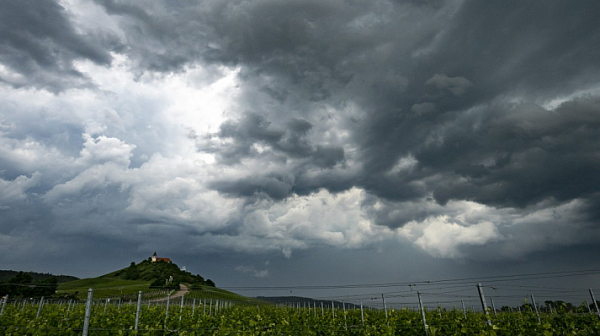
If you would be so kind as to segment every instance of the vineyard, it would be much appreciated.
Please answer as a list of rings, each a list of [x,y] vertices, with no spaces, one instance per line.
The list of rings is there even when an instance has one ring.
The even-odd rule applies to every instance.
[[[143,299],[141,294],[137,300],[109,299],[93,299],[93,292],[89,292],[91,300],[83,301],[70,300],[54,301],[23,299],[9,299],[2,302],[0,320],[0,335],[210,335],[431,335],[600,335],[600,321],[593,311],[566,311],[555,308],[540,312],[537,308],[506,311],[488,309],[487,313],[461,307],[453,309],[417,307],[394,308],[385,306],[376,307],[345,303],[339,305],[318,303],[272,304],[259,304],[248,301],[232,301],[192,295],[172,299]],[[417,301],[414,291],[410,297]]]

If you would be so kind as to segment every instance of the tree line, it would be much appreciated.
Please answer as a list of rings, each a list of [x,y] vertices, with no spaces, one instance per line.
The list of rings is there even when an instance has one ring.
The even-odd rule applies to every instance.
[[[47,297],[53,295],[56,291],[58,284],[57,278],[53,276],[40,280],[34,281],[32,275],[21,271],[11,278],[5,281],[0,281],[0,296],[4,296],[8,295],[11,297],[38,297],[45,296]]]

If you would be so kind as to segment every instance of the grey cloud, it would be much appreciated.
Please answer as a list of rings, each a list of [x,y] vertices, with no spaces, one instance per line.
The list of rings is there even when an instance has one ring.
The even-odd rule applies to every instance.
[[[252,266],[238,266],[234,268],[236,271],[244,273],[248,273],[253,276],[259,278],[263,278],[268,276],[268,271],[267,269],[263,270],[259,270]]]
[[[595,192],[597,165],[593,158],[598,151],[595,121],[590,123],[594,108],[588,111],[564,105],[555,113],[545,110],[546,117],[529,115],[524,106],[507,116],[513,105],[494,102],[504,95],[514,94],[525,101],[549,97],[561,92],[570,93],[577,84],[586,87],[597,82],[589,75],[600,70],[590,57],[600,51],[594,44],[600,33],[589,12],[599,13],[598,5],[588,1],[576,8],[560,2],[553,2],[541,9],[533,9],[531,4],[511,6],[468,1],[460,7],[447,30],[427,55],[416,57],[414,71],[404,72],[410,83],[398,99],[370,100],[371,107],[378,106],[377,112],[368,116],[355,138],[359,139],[365,166],[363,186],[378,196],[390,199],[406,190],[400,186],[392,194],[385,189],[396,181],[399,176],[385,176],[387,172],[400,157],[413,153],[419,162],[418,168],[402,177],[406,181],[417,182],[444,204],[450,199],[474,200],[499,207],[512,206],[522,207],[550,197],[562,202]],[[419,113],[422,107],[428,107],[435,103],[436,110],[427,114]],[[457,88],[451,95],[439,95],[438,89]],[[573,101],[574,105],[589,105],[593,98]],[[533,130],[547,124],[555,125],[555,129]],[[532,17],[528,14],[541,10],[545,15]],[[572,35],[576,30],[589,32],[584,35]],[[409,198],[421,198],[423,193],[415,193]],[[567,31],[556,31],[565,25]],[[580,13],[583,20],[576,19]]]
[[[282,138],[283,132],[276,130],[270,129],[270,122],[265,117],[255,113],[246,113],[241,120],[237,122],[233,121],[227,121],[221,125],[219,136],[222,137],[239,139],[241,141],[247,141],[251,142],[260,141],[264,141],[267,143],[276,143]]]
[[[1,75],[0,80],[15,87],[30,86],[47,89],[53,92],[57,92],[69,87],[90,86],[89,80],[72,65],[75,60],[86,59],[98,64],[105,65],[110,64],[111,58],[108,52],[96,43],[89,40],[89,36],[85,36],[77,33],[70,21],[67,13],[63,7],[54,1],[1,1],[0,6],[0,62],[17,75]]]
[[[126,15],[135,18],[144,22],[151,22],[151,18],[149,14],[142,8],[138,6],[133,5],[129,3],[116,1],[112,0],[94,0],[98,3],[104,6],[108,13],[112,14],[121,15]]]
[[[435,199],[444,204],[450,199],[467,199],[490,205],[524,207],[550,197],[560,202],[590,195],[597,191],[599,163],[596,158],[600,139],[599,97],[579,99],[563,104],[554,111],[545,110],[538,106],[525,104],[513,106],[501,105],[482,112],[477,116],[471,116],[453,121],[440,136],[441,142],[422,147],[414,153],[422,169],[431,169],[447,175],[443,182],[433,186]],[[491,119],[483,124],[479,118],[485,114]]]
[[[480,97],[490,97],[501,92],[509,92],[517,89],[526,91],[531,94],[553,95],[564,90],[573,90],[573,85],[578,86],[583,84],[581,80],[588,83],[596,82],[590,75],[598,72],[598,66],[594,60],[600,52],[595,46],[600,36],[600,31],[593,18],[600,10],[597,1],[583,1],[575,7],[562,1],[550,1],[541,6],[535,3],[509,2],[486,4],[476,1],[466,1],[459,11],[432,61],[436,72],[462,76],[475,83],[474,89]]]
[[[126,39],[120,44],[128,46],[119,50],[129,55],[134,63],[136,75],[141,75],[146,72],[165,73],[182,71],[185,66],[197,63],[201,55],[210,53],[213,49],[207,35],[212,30],[204,22],[210,16],[203,7],[193,2],[154,2],[150,1],[133,3],[127,1],[113,0],[93,0],[99,5],[103,7],[107,13],[120,18],[121,28],[125,33]]]
[[[443,212],[431,206],[432,199],[426,201],[420,200],[413,202],[397,202],[382,200],[370,194],[362,203],[361,206],[369,218],[379,225],[383,225],[392,228],[396,228],[404,226],[407,222],[414,221],[421,222],[431,216],[441,215]]]
[[[344,152],[343,148],[327,146],[318,146],[313,155],[314,159],[313,163],[318,166],[322,168],[332,168],[337,164],[343,161],[344,157]]]
[[[584,180],[595,181],[596,165],[592,158],[597,150],[594,122],[590,126],[593,130],[576,132],[569,127],[579,128],[585,125],[577,119],[595,114],[579,107],[568,113],[566,105],[557,112],[561,126],[532,133],[534,129],[522,129],[524,124],[558,123],[539,116],[528,117],[527,108],[503,103],[498,97],[514,94],[535,100],[562,92],[568,93],[579,83],[594,84],[594,79],[589,74],[600,70],[591,57],[599,52],[591,42],[598,38],[600,31],[590,13],[598,12],[597,5],[589,1],[575,8],[556,1],[538,9],[534,4],[488,4],[468,0],[457,6],[451,1],[431,8],[400,4],[387,10],[414,14],[414,20],[436,12],[449,28],[442,30],[432,22],[420,30],[413,28],[412,37],[388,33],[387,29],[398,28],[404,24],[388,21],[382,3],[370,4],[371,17],[359,15],[358,7],[347,6],[332,14],[337,2],[316,5],[280,4],[267,1],[255,5],[246,4],[231,8],[220,7],[216,17],[227,20],[211,23],[221,43],[219,60],[243,65],[251,70],[245,72],[247,80],[261,73],[267,73],[288,87],[277,90],[288,92],[312,90],[314,95],[324,91],[335,92],[334,96],[325,95],[320,98],[336,106],[338,98],[352,100],[369,112],[355,126],[347,125],[358,148],[358,158],[364,169],[348,184],[362,187],[376,196],[391,200],[416,200],[432,194],[441,205],[452,199],[472,200],[499,207],[523,207],[551,197],[562,203],[595,191],[594,183],[584,184]],[[310,151],[295,138],[278,133],[270,144],[288,155],[306,156]],[[418,161],[417,169],[393,175],[388,173],[398,159],[412,153]],[[314,183],[298,175],[297,190],[312,190]],[[342,161],[334,159],[329,163],[316,160],[317,165],[328,167]],[[319,38],[311,34],[313,27],[320,27]],[[428,51],[416,54],[412,53],[418,45]],[[584,36],[573,36],[576,30],[589,32]],[[317,156],[330,158],[334,157],[321,150]],[[579,147],[574,143],[585,144],[581,150],[560,150]],[[233,17],[242,19],[232,25],[226,25]],[[529,13],[540,12],[545,15],[532,17]],[[318,14],[311,10],[324,6]],[[248,155],[250,150],[235,152]],[[582,72],[580,65],[592,72]],[[331,17],[337,25],[327,23]],[[546,71],[551,66],[558,71]]]
[[[311,155],[314,150],[311,145],[309,140],[307,138],[307,133],[314,127],[308,121],[299,119],[294,119],[286,124],[286,135],[278,142],[274,144],[274,147],[292,156],[299,157],[307,157]]]
[[[283,175],[271,173],[266,176],[254,176],[232,181],[228,180],[214,182],[210,184],[210,187],[222,193],[236,197],[262,197],[267,196],[275,200],[281,200],[287,197],[291,194],[294,182],[294,177],[290,175]]]
[[[292,119],[288,124],[289,129],[295,134],[302,135],[304,135],[313,128],[313,125],[307,121],[302,119]]]
[[[472,84],[469,80],[463,77],[449,77],[444,74],[435,74],[432,78],[428,79],[425,83],[425,85],[433,86],[440,90],[447,89],[456,96],[463,95]]]
[[[597,223],[600,219],[600,193],[596,192],[588,197],[584,205],[584,212],[587,217],[585,220],[593,223]]]
[[[303,169],[298,169],[296,176],[296,180],[294,188],[294,192],[299,195],[308,195],[317,191],[323,188],[333,193],[342,192],[348,190],[357,185],[358,172],[347,167],[340,169],[320,169],[317,171],[307,171]]]
[[[344,151],[341,147],[326,145],[313,145],[307,135],[314,126],[306,120],[294,118],[280,126],[274,126],[265,116],[251,112],[247,112],[238,120],[228,120],[222,123],[218,133],[201,137],[198,146],[199,150],[217,154],[222,163],[233,164],[239,163],[242,158],[247,157],[265,156],[270,153],[258,152],[254,145],[264,146],[273,155],[283,154],[287,158],[292,158],[308,160],[303,162],[312,164],[322,168],[331,168],[344,160]],[[232,139],[234,144],[218,145],[211,144],[211,140]]]
[[[410,110],[418,115],[433,112],[435,111],[435,104],[430,102],[423,102],[425,103],[420,103],[414,104],[412,105]]]

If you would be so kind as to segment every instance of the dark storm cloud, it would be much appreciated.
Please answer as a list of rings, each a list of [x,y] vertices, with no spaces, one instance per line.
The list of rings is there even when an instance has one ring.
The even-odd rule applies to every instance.
[[[596,192],[600,182],[600,162],[598,158],[600,135],[600,97],[576,99],[562,105],[554,111],[548,111],[536,105],[520,104],[512,107],[504,105],[493,107],[496,111],[489,114],[492,119],[480,126],[475,125],[481,121],[468,118],[456,120],[446,130],[443,143],[425,146],[414,153],[422,169],[435,168],[438,173],[447,173],[447,180],[434,187],[434,195],[437,201],[443,204],[450,199],[467,199],[490,205],[524,207],[550,197],[560,202],[578,198],[585,198]]]
[[[600,29],[593,18],[600,10],[596,2],[585,2],[575,8],[564,2],[550,2],[541,7],[531,3],[488,3],[472,1],[464,3],[453,19],[449,29],[440,33],[439,38],[432,50],[412,61],[413,69],[403,68],[401,64],[388,63],[389,68],[401,68],[409,83],[396,99],[369,100],[378,111],[367,118],[367,126],[357,132],[366,166],[364,186],[372,193],[391,200],[405,188],[399,187],[391,196],[385,188],[398,179],[417,182],[437,175],[435,181],[424,183],[438,202],[445,204],[449,199],[471,200],[498,207],[512,206],[523,207],[550,197],[561,202],[588,195],[597,190],[599,166],[596,158],[599,151],[598,140],[596,96],[564,103],[554,112],[532,104],[513,104],[503,101],[503,97],[514,95],[519,100],[536,101],[562,94],[570,94],[577,86],[588,87],[597,85],[598,65]],[[414,170],[395,176],[386,174],[399,159],[412,153],[419,163]],[[422,197],[422,193],[414,193],[413,198]]]
[[[274,174],[269,174],[266,176],[254,176],[234,181],[221,181],[213,183],[211,187],[222,193],[232,196],[239,197],[260,197],[265,195],[275,200],[281,200],[287,197],[291,194],[294,181],[294,177],[290,175],[285,176]]]
[[[333,191],[358,186],[379,197],[393,201],[410,201],[432,196],[442,205],[449,200],[471,200],[497,207],[524,207],[549,198],[562,202],[594,193],[599,164],[594,160],[598,152],[594,97],[563,104],[555,111],[535,105],[539,102],[597,85],[600,54],[600,26],[596,23],[600,5],[595,1],[581,1],[575,6],[564,1],[530,2],[433,1],[379,1],[366,3],[333,1],[258,1],[254,2],[156,3],[146,6],[113,0],[97,1],[109,14],[120,17],[129,40],[129,53],[143,70],[171,71],[199,61],[238,66],[242,83],[252,83],[264,74],[273,79],[259,90],[281,106],[263,106],[265,113],[248,112],[222,123],[220,131],[199,142],[199,150],[214,153],[222,164],[239,164],[243,158],[258,157],[289,165],[290,160],[303,159],[317,167],[329,169],[345,161],[346,155],[340,144],[320,144],[306,135],[314,131],[314,121],[289,121],[278,112],[293,96],[308,103],[318,101],[342,108],[350,100],[366,112],[353,123],[342,123],[351,136],[352,145],[357,147],[354,162],[362,168],[349,179],[346,172],[307,176],[299,163],[286,168],[295,177],[289,190],[306,191],[326,187]],[[261,190],[279,199],[286,194],[268,186],[272,178],[264,174],[264,184],[239,180],[239,192],[234,191],[235,181],[216,189],[230,194],[247,195]],[[412,169],[393,172],[395,164],[411,154],[418,162]],[[522,128],[523,123],[538,124],[559,117],[561,121],[542,129],[530,130]],[[226,144],[211,142],[215,137],[232,140]]]
[[[293,118],[279,127],[271,125],[264,116],[251,112],[244,114],[240,120],[228,120],[221,124],[220,131],[215,135],[222,139],[231,139],[232,143],[228,142],[224,145],[211,143],[210,139],[202,138],[198,141],[198,150],[216,153],[223,164],[240,164],[244,158],[260,158],[264,160],[276,162],[280,160],[287,166],[287,173],[259,172],[252,176],[235,180],[223,180],[211,184],[212,188],[230,196],[241,197],[249,197],[265,195],[273,199],[280,200],[289,196],[293,193],[308,188],[311,192],[323,187],[319,185],[312,187],[297,185],[295,179],[302,178],[306,167],[312,166],[322,169],[331,169],[344,161],[344,150],[340,147],[328,145],[313,145],[309,139],[310,132],[314,125],[305,120]],[[260,151],[256,146],[261,147]]]
[[[6,0],[0,2],[0,62],[18,75],[0,75],[0,80],[16,87],[31,86],[47,89],[56,92],[68,87],[88,85],[88,79],[73,66],[73,61],[87,59],[97,64],[108,65],[111,61],[111,55],[97,43],[101,42],[101,36],[95,36],[98,40],[94,41],[76,32],[64,8],[54,1],[14,1]]]
[[[596,98],[590,97],[567,102],[554,111],[538,106],[535,102],[597,85],[600,30],[595,18],[600,12],[598,2],[584,1],[575,6],[562,1],[546,2],[544,6],[531,2],[494,3],[465,1],[454,11],[453,2],[423,7],[412,1],[387,5],[383,2],[364,5],[330,2],[263,2],[211,7],[213,20],[208,20],[218,46],[207,60],[243,65],[246,80],[266,72],[287,86],[264,91],[279,102],[284,102],[290,92],[306,92],[303,97],[336,104],[338,99],[353,100],[369,113],[354,127],[350,127],[364,169],[346,187],[359,186],[380,197],[391,200],[416,200],[432,194],[441,205],[450,200],[470,200],[497,207],[524,207],[549,198],[559,202],[586,197],[597,190],[599,166],[596,158],[599,151]],[[279,118],[273,114],[266,117],[248,114],[239,121],[228,121],[222,125],[220,136],[235,139],[234,143],[216,151],[225,162],[238,162],[241,157],[254,155],[251,145],[261,142],[291,158],[312,156],[314,165],[328,169],[345,159],[342,148],[312,147],[302,133],[269,126]],[[401,30],[417,20],[437,14],[447,25],[443,28],[432,22],[422,28],[410,28],[410,36]],[[419,163],[409,171],[390,173],[396,162],[411,154]],[[317,190],[316,181],[299,174],[295,180],[294,190]],[[530,103],[514,104],[507,97]],[[329,182],[320,179],[321,187],[329,188]],[[399,20],[384,10],[403,16]],[[363,16],[366,5],[370,16]]]
[[[155,1],[133,3],[128,1],[110,0],[92,0],[103,7],[109,15],[121,18],[121,27],[125,32],[125,40],[120,44],[126,46],[120,50],[126,53],[132,58],[136,66],[134,70],[138,76],[148,71],[161,73],[178,72],[188,65],[198,63],[202,55],[208,53],[214,49],[208,37],[211,28],[207,26],[205,21],[212,15],[193,1],[177,2],[162,1],[154,2]]]
[[[318,166],[322,168],[331,168],[333,167],[344,159],[344,152],[343,148],[336,147],[330,146],[317,146],[317,147],[314,153],[314,159],[313,163]]]
[[[309,133],[314,126],[308,121],[294,118],[280,126],[274,126],[262,115],[252,112],[247,112],[238,120],[228,120],[222,123],[218,133],[199,140],[198,149],[207,152],[216,153],[223,164],[238,164],[243,158],[261,156],[267,158],[267,155],[275,155],[284,154],[285,158],[296,159],[303,159],[302,164],[312,164],[321,168],[331,168],[344,160],[344,151],[341,147],[326,145],[313,145],[309,139]],[[211,138],[217,136],[221,139],[231,139],[233,143],[219,144],[215,145],[210,142]],[[255,145],[264,146],[260,151]]]

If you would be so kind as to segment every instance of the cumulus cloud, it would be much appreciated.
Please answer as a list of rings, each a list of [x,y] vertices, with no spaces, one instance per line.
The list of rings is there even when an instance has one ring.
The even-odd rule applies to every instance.
[[[465,256],[459,252],[459,247],[463,245],[482,245],[501,238],[496,227],[491,222],[484,222],[469,226],[462,226],[456,223],[448,222],[448,218],[443,217],[427,219],[425,226],[422,230],[420,237],[415,240],[415,244],[429,253],[435,256],[453,258]]]
[[[9,180],[5,180],[0,178],[0,202],[3,204],[8,204],[15,201],[23,201],[28,197],[27,193],[28,189],[32,188],[38,184],[41,178],[41,174],[39,172],[35,172],[31,177],[29,177],[22,175],[11,181]]]
[[[383,205],[379,205],[370,210],[371,213],[380,211],[376,220],[389,220],[406,221],[404,225],[398,229],[398,236],[410,242],[432,256],[442,258],[477,260],[521,259],[532,253],[565,246],[590,243],[600,234],[600,230],[585,216],[586,201],[575,200],[566,204],[556,205],[549,200],[523,210],[511,208],[497,209],[472,202],[454,201],[442,206],[430,201],[425,203],[399,204],[394,205],[395,212],[391,212]]]
[[[132,152],[136,145],[127,144],[115,138],[111,138],[104,136],[100,136],[94,139],[91,135],[84,133],[83,138],[85,141],[81,150],[79,159],[83,165],[100,165],[109,162],[111,162],[126,168],[129,166]]]

